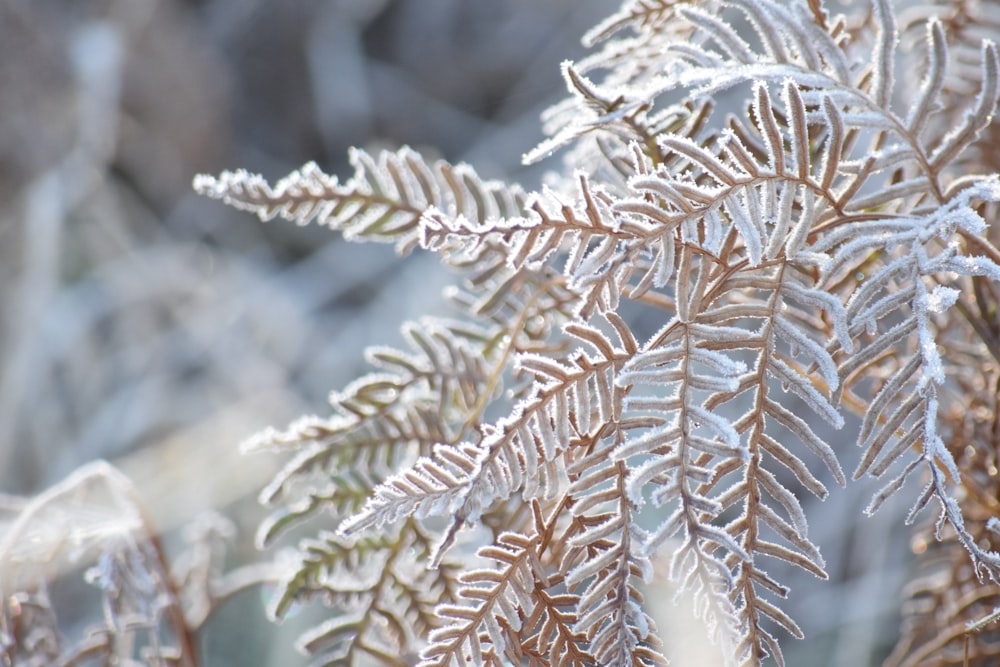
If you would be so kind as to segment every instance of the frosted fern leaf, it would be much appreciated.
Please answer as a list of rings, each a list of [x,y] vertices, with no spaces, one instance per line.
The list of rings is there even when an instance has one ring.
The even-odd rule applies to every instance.
[[[470,167],[429,164],[408,148],[374,157],[354,152],[355,176],[344,185],[310,165],[273,186],[239,171],[197,181],[198,190],[268,218],[327,224],[353,240],[392,241],[400,253],[420,247],[457,272],[453,318],[407,324],[408,351],[372,348],[376,371],[334,395],[334,415],[258,438],[255,447],[299,452],[263,495],[286,510],[262,531],[264,543],[286,527],[329,509],[339,533],[304,543],[275,612],[315,595],[326,595],[341,612],[306,643],[330,647],[335,665],[394,651],[420,655],[421,664],[662,664],[669,655],[646,595],[667,583],[688,597],[727,665],[784,664],[783,644],[806,633],[797,619],[793,569],[826,580],[828,567],[809,529],[810,514],[831,483],[845,486],[843,438],[850,412],[860,417],[861,462],[855,474],[886,478],[870,510],[919,477],[909,522],[934,499],[940,508],[936,536],[962,550],[985,585],[1000,585],[1000,555],[972,491],[983,478],[962,463],[992,447],[977,440],[958,451],[962,400],[957,371],[971,357],[991,378],[1000,362],[1000,257],[986,226],[1000,208],[998,180],[971,168],[992,125],[1000,85],[996,48],[988,39],[977,44],[979,87],[965,109],[955,108],[948,22],[930,18],[917,45],[902,40],[894,5],[874,0],[857,21],[829,13],[821,2],[630,0],[586,37],[597,52],[562,69],[571,95],[545,115],[549,138],[525,158],[533,161],[565,148],[565,172],[536,193],[478,179]],[[329,581],[349,573],[364,585],[341,592]],[[391,636],[372,629],[372,614],[402,629]],[[408,589],[419,582],[441,593],[437,603]],[[924,73],[919,87],[895,80],[914,68]]]

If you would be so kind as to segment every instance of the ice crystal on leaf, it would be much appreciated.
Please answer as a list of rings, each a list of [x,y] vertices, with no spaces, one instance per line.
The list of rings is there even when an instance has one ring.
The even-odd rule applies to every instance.
[[[937,536],[962,547],[983,587],[1000,585],[1000,554],[962,505],[970,474],[957,460],[946,422],[960,400],[949,379],[959,361],[945,342],[962,330],[971,347],[998,349],[985,304],[1000,278],[1000,253],[989,241],[985,216],[1000,200],[997,179],[969,168],[998,102],[996,45],[980,41],[978,91],[965,110],[953,110],[949,17],[926,19],[921,43],[902,42],[895,10],[888,0],[874,0],[859,20],[830,15],[820,2],[630,0],[586,37],[595,53],[563,68],[571,96],[545,115],[548,138],[526,160],[566,148],[563,184],[535,192],[480,179],[470,166],[427,163],[415,150],[351,155],[357,173],[344,184],[310,164],[273,186],[243,171],[196,179],[197,190],[262,217],[325,224],[354,241],[383,241],[436,253],[456,272],[455,318],[405,324],[409,350],[371,348],[375,371],[333,396],[334,415],[259,436],[252,446],[296,453],[261,498],[284,508],[262,531],[262,543],[290,525],[330,510],[338,530],[305,542],[274,611],[319,594],[337,609],[306,648],[328,647],[327,664],[398,663],[392,656],[420,654],[420,665],[654,665],[668,658],[644,596],[657,560],[669,562],[667,577],[693,598],[695,609],[731,664],[784,663],[782,645],[804,633],[784,604],[793,591],[770,573],[788,564],[825,580],[826,564],[811,535],[802,496],[827,497],[829,481],[845,486],[844,452],[828,435],[845,427],[848,411],[860,415],[861,462],[854,474],[884,479],[869,512],[897,493],[911,493],[910,522],[928,505],[938,506]],[[660,323],[655,333],[641,340],[628,317],[639,310]],[[903,87],[895,77],[916,62],[924,73],[920,86]]]

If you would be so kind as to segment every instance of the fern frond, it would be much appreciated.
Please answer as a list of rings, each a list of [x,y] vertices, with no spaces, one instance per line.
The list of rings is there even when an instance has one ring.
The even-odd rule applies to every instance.
[[[741,518],[726,525],[726,531],[741,549],[731,552],[730,567],[735,567],[735,582],[731,593],[740,623],[738,635],[744,639],[736,654],[755,662],[768,653],[782,663],[778,642],[763,621],[773,622],[796,637],[802,635],[796,624],[768,596],[785,597],[787,591],[764,572],[757,556],[779,559],[797,566],[821,578],[826,578],[824,562],[816,546],[808,539],[806,519],[798,498],[768,469],[769,457],[795,474],[801,486],[823,497],[827,492],[789,446],[796,440],[821,460],[837,481],[845,483],[837,458],[830,446],[803,420],[785,407],[788,401],[775,391],[778,386],[795,395],[817,416],[840,428],[843,420],[824,395],[800,368],[813,363],[832,371],[832,359],[802,328],[802,319],[796,316],[796,292],[810,292],[807,288],[788,278],[780,268],[771,298],[784,303],[784,310],[793,317],[778,316],[763,324],[757,335],[739,343],[757,352],[756,370],[739,378],[737,391],[717,392],[705,404],[710,411],[749,391],[752,408],[734,423],[733,429],[747,440],[746,465],[738,469],[737,478],[715,498],[721,511],[732,506],[742,506]],[[794,355],[804,355],[805,365],[795,364]],[[703,486],[710,488],[719,483],[718,476]],[[763,537],[769,532],[781,542]],[[737,559],[741,552],[746,554],[741,564]]]
[[[317,514],[322,508],[342,518],[359,510],[375,486],[389,476],[391,470],[421,454],[429,455],[435,443],[452,440],[488,388],[491,337],[487,331],[455,322],[428,319],[406,324],[402,330],[410,348],[409,352],[374,346],[366,354],[380,371],[363,377],[330,396],[335,415],[324,419],[313,417],[300,419],[283,432],[268,429],[244,443],[244,451],[297,452],[259,495],[261,503],[268,505],[280,504],[285,508],[262,525],[258,533],[258,545],[265,546],[290,527]]]
[[[292,606],[319,596],[336,609],[331,619],[301,635],[298,645],[301,650],[327,665],[355,665],[362,658],[368,663],[395,665],[402,654],[417,654],[426,634],[441,624],[435,610],[438,605],[455,599],[458,586],[458,571],[454,564],[448,563],[433,571],[422,566],[432,545],[428,537],[412,519],[401,524],[398,529],[378,537],[347,541],[332,533],[323,533],[316,539],[304,540],[269,605],[269,615],[276,620],[284,618]]]
[[[624,235],[606,213],[610,200],[602,193],[593,191],[586,175],[578,174],[582,204],[579,210],[562,203],[554,193],[549,192],[547,197],[534,199],[527,204],[533,215],[528,219],[521,218],[499,221],[489,224],[475,224],[463,218],[453,218],[432,214],[423,219],[421,227],[421,246],[426,249],[438,251],[457,243],[466,254],[474,255],[491,243],[501,243],[509,265],[515,269],[534,269],[541,266],[557,251],[567,254],[565,274],[574,275],[586,259],[591,262],[601,256],[600,248],[609,244],[613,247],[616,238]],[[595,240],[599,243],[596,249],[591,243]]]
[[[765,427],[771,418],[812,450],[843,481],[835,453],[802,421],[770,396],[767,377],[793,391],[820,416],[838,426],[842,418],[816,388],[786,360],[778,339],[799,348],[810,364],[818,361],[834,387],[837,373],[827,352],[799,328],[797,302],[811,307],[820,302],[836,314],[840,302],[815,295],[813,290],[769,270],[757,270],[753,282],[736,281],[741,288],[752,286],[782,300],[789,315],[770,316],[781,309],[763,302],[758,308],[722,306],[717,313],[699,302],[715,290],[708,286],[710,271],[702,266],[687,297],[679,294],[680,315],[698,313],[707,323],[674,321],[650,341],[647,351],[625,364],[616,382],[633,387],[625,405],[628,411],[665,415],[658,426],[618,447],[616,458],[653,454],[629,476],[630,497],[639,503],[652,485],[651,498],[658,504],[677,502],[677,509],[652,535],[646,549],[653,549],[678,532],[682,532],[681,546],[675,551],[672,575],[697,592],[696,603],[712,625],[723,624],[724,635],[745,637],[742,653],[754,654],[759,647],[772,653],[778,643],[759,623],[765,616],[797,635],[797,627],[756,589],[763,584],[768,591],[784,594],[756,565],[755,555],[782,559],[824,578],[822,557],[806,536],[805,515],[797,498],[762,465],[765,452],[797,474],[804,487],[825,495],[822,485],[781,442],[786,438]],[[755,408],[733,423],[718,416],[718,406],[750,391]],[[720,528],[712,524],[727,507],[744,502],[743,519]],[[741,348],[759,355],[756,370],[752,372],[728,355]],[[773,318],[756,333],[742,326],[725,326],[725,322],[741,323],[747,316]],[[671,390],[663,397],[636,395],[635,385],[665,385]],[[758,523],[785,540],[789,547],[757,537]],[[715,486],[733,470],[742,470],[743,479],[717,491]],[[784,520],[767,502],[770,497],[789,518]],[[685,249],[681,264],[691,270]],[[722,559],[713,553],[722,548]]]
[[[895,667],[914,667],[931,663],[958,667],[965,664],[989,664],[997,659],[1000,649],[991,637],[991,621],[1000,602],[1000,585],[993,582],[981,582],[977,571],[969,566],[969,555],[951,530],[937,531],[933,520],[923,520],[913,539],[913,551],[918,555],[914,575],[904,588],[903,621],[901,636],[885,664]],[[995,468],[993,420],[968,420],[968,413],[996,402],[995,386],[980,386],[959,380],[963,400],[949,409],[942,410],[942,419],[952,432],[948,445],[963,473],[963,483],[967,491],[962,508],[968,531],[982,548],[997,551],[998,537],[991,508],[997,495],[997,476],[991,473]],[[938,540],[934,532],[943,533]]]
[[[500,536],[497,544],[481,548],[478,555],[497,564],[493,569],[478,569],[464,573],[461,577],[462,586],[458,591],[459,604],[438,605],[437,612],[448,624],[430,633],[430,644],[421,654],[420,667],[442,666],[474,664],[478,665],[501,664],[503,657],[517,658],[512,655],[517,635],[522,630],[522,619],[532,615],[536,605],[533,594],[539,581],[544,581],[544,574],[533,569],[539,559],[535,542],[526,536],[514,533],[506,533]]]
[[[847,309],[852,331],[874,331],[879,321],[892,317],[893,325],[874,344],[860,348],[854,359],[844,365],[841,372],[851,375],[861,369],[871,370],[886,363],[885,350],[902,348],[912,350],[908,355],[899,353],[863,420],[859,441],[866,450],[855,476],[871,473],[880,477],[918,446],[918,456],[877,493],[867,511],[874,512],[919,468],[925,468],[930,480],[911,509],[910,520],[934,497],[941,505],[941,521],[948,521],[978,567],[995,580],[1000,576],[1000,556],[979,547],[964,528],[964,518],[948,487],[961,482],[961,473],[938,432],[939,387],[945,383],[944,362],[937,346],[934,319],[949,309],[958,299],[958,291],[941,283],[930,289],[927,280],[944,281],[943,275],[988,275],[993,280],[1000,279],[1000,267],[988,259],[963,257],[951,239],[960,232],[975,235],[983,232],[984,223],[970,206],[972,200],[994,200],[1000,193],[995,179],[965,191],[964,195],[926,215],[894,219],[879,236],[845,242],[837,251],[834,263],[846,262],[846,253],[877,251],[895,257],[856,290]],[[910,311],[901,318],[900,309],[907,303]],[[842,230],[834,238],[845,238]]]
[[[347,239],[394,243],[401,254],[407,252],[416,245],[418,222],[423,214],[433,208],[480,222],[516,216],[521,210],[523,195],[519,189],[495,182],[482,181],[468,165],[453,166],[443,161],[429,166],[421,155],[406,146],[396,152],[383,151],[376,158],[359,149],[353,149],[350,156],[356,174],[347,182],[341,185],[337,178],[326,174],[313,162],[287,176],[272,187],[262,177],[245,171],[225,172],[218,177],[198,176],[193,185],[199,193],[225,202],[237,208],[255,213],[263,222],[278,217],[303,225],[314,221],[341,231]]]
[[[607,372],[622,360],[624,353],[615,351],[604,340],[598,351],[612,351],[611,357],[593,359],[583,352],[576,355],[574,367],[569,367],[537,355],[522,355],[517,359],[521,369],[533,373],[537,379],[531,394],[506,417],[495,424],[482,426],[483,440],[478,444],[465,443],[457,447],[441,444],[434,448],[434,459],[424,458],[378,487],[365,508],[340,527],[348,535],[405,516],[451,515],[453,519],[439,550],[438,556],[451,544],[457,531],[468,523],[477,524],[483,511],[494,503],[508,498],[519,491],[527,498],[537,495],[551,499],[566,477],[562,457],[572,438],[603,427],[616,413]],[[590,343],[595,339],[596,329],[569,329]]]

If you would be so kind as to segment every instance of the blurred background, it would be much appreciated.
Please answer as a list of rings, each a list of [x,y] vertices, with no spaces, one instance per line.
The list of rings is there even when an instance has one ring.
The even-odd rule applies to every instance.
[[[267,425],[283,426],[302,414],[326,413],[326,395],[363,371],[361,351],[367,343],[396,343],[401,321],[438,308],[444,277],[432,257],[395,258],[390,247],[347,245],[326,229],[269,223],[191,194],[192,176],[242,167],[275,180],[309,160],[345,178],[347,147],[409,144],[428,155],[469,162],[482,174],[536,186],[542,173],[521,167],[520,156],[542,139],[538,114],[565,94],[558,62],[583,55],[578,37],[616,7],[596,0],[105,0],[0,0],[0,327],[0,492],[28,496],[56,483],[84,462],[107,458],[134,482],[151,522],[170,539],[204,510],[219,509],[238,525],[234,560],[253,560],[252,535],[263,513],[254,498],[282,461],[239,455],[238,443]],[[867,490],[857,486],[813,510],[814,532],[837,583],[797,589],[789,607],[813,642],[787,645],[790,665],[874,665],[895,639],[894,615],[905,564],[886,545],[887,522],[860,520]],[[292,645],[295,629],[270,627],[259,594],[246,604],[224,609],[205,627],[206,665],[298,664]],[[539,169],[559,169],[557,160]]]
[[[535,182],[538,174],[522,171],[519,156],[540,139],[538,113],[564,93],[558,63],[580,54],[579,35],[601,15],[596,2],[515,0],[407,2],[319,0],[284,3],[271,0],[2,0],[0,6],[0,193],[5,203],[0,229],[2,321],[0,332],[0,467],[5,491],[23,494],[41,489],[92,458],[128,459],[151,448],[169,475],[167,456],[227,457],[236,443],[263,425],[324,408],[326,393],[357,373],[362,345],[373,341],[372,332],[395,332],[399,306],[416,313],[439,298],[431,263],[398,262],[389,248],[346,245],[326,229],[269,224],[191,194],[192,176],[241,167],[275,180],[309,160],[346,178],[348,146],[409,145],[453,161],[469,161],[488,176]],[[411,289],[389,309],[379,304],[409,263],[428,273],[428,289]],[[247,490],[212,490],[237,496]]]

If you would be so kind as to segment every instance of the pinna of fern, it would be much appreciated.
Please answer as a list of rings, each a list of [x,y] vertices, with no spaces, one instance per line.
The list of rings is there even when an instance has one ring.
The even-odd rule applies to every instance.
[[[266,443],[303,451],[273,487],[289,490],[317,472],[333,490],[311,495],[295,521],[328,507],[340,523],[329,553],[372,548],[401,559],[400,540],[423,536],[407,568],[425,569],[443,595],[434,620],[412,631],[414,598],[379,583],[359,592],[368,611],[402,630],[374,638],[354,627],[334,663],[349,664],[361,651],[388,664],[391,652],[421,651],[421,664],[657,664],[665,660],[654,621],[642,601],[653,559],[668,555],[670,579],[692,594],[696,609],[732,664],[784,663],[781,637],[805,634],[784,604],[790,589],[773,574],[788,565],[826,579],[826,562],[810,536],[802,492],[825,498],[829,481],[847,484],[831,431],[844,427],[844,411],[863,405],[858,471],[888,480],[869,505],[873,512],[912,479],[923,479],[907,522],[933,501],[939,506],[938,532],[963,546],[979,578],[1000,584],[1000,555],[969,532],[960,499],[965,473],[955,461],[939,416],[951,408],[950,357],[937,339],[955,310],[969,312],[965,294],[975,281],[1000,282],[1000,254],[986,239],[982,207],[1000,201],[997,178],[959,172],[998,105],[997,47],[985,40],[979,48],[981,86],[968,110],[948,127],[948,35],[941,21],[927,21],[925,46],[913,53],[900,49],[894,9],[887,0],[875,0],[865,23],[829,16],[820,3],[733,0],[707,3],[630,2],[589,37],[603,49],[565,72],[572,96],[547,118],[552,138],[527,157],[532,160],[566,145],[571,177],[539,194],[481,181],[468,166],[430,165],[409,148],[375,157],[355,151],[356,176],[343,185],[310,166],[274,186],[241,172],[195,181],[199,191],[260,215],[327,224],[356,241],[392,241],[402,253],[421,246],[461,273],[458,325],[421,324],[413,355],[384,350],[372,358],[390,370],[352,384],[335,417]],[[366,564],[337,556],[309,576],[292,572],[282,605],[330,589],[327,573]],[[923,58],[926,74],[911,98],[893,79],[903,61]],[[633,306],[652,312],[661,326],[640,342],[625,317]],[[343,467],[364,466],[361,485],[338,482]],[[714,109],[723,91],[736,111],[723,118]],[[354,504],[335,502],[341,488]],[[983,331],[969,323],[970,340]]]

